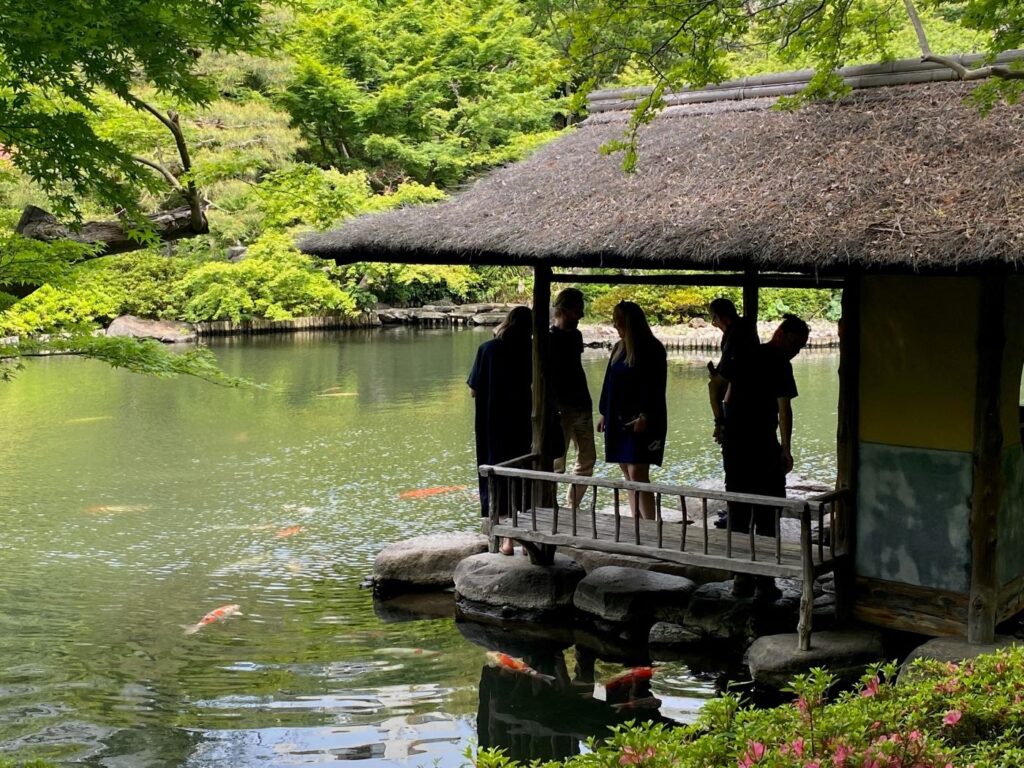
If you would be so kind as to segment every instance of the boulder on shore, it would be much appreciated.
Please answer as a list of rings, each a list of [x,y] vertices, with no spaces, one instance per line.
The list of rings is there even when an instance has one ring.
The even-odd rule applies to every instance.
[[[198,339],[195,329],[190,323],[168,320],[154,320],[141,318],[130,315],[123,315],[113,320],[106,330],[106,335],[112,337],[129,337],[155,340],[166,343],[183,343],[194,342]]]
[[[442,590],[453,586],[456,567],[463,559],[487,551],[487,537],[480,533],[438,533],[418,536],[389,545],[378,554],[374,562],[373,575],[374,592],[379,596],[384,597],[410,591]]]

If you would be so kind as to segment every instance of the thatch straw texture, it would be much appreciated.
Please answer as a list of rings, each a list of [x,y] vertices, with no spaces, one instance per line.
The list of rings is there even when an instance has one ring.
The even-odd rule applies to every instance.
[[[994,265],[1018,266],[1024,253],[1024,106],[1000,106],[984,117],[964,100],[971,86],[955,82],[860,90],[838,104],[817,104],[790,113],[771,109],[773,98],[669,107],[641,133],[638,171],[624,175],[620,157],[600,155],[600,145],[622,136],[629,112],[603,112],[519,163],[496,171],[447,202],[357,218],[337,230],[308,237],[302,244],[304,251],[340,261],[370,260],[431,263],[471,263],[714,269],[751,268],[840,274],[857,270],[953,272]]]

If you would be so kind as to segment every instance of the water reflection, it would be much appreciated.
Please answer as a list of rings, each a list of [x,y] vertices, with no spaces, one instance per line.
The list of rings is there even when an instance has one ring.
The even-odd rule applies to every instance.
[[[478,508],[471,489],[427,496],[408,491],[473,485],[472,409],[464,381],[477,347],[489,331],[403,329],[220,340],[213,347],[225,371],[269,384],[265,390],[238,392],[187,380],[168,382],[128,374],[91,361],[51,358],[34,361],[11,383],[0,385],[0,460],[6,468],[0,490],[0,754],[48,757],[89,767],[331,764],[355,759],[386,765],[459,767],[483,709],[477,686],[484,677],[485,648],[533,658],[538,640],[519,630],[468,643],[452,617],[451,596],[375,604],[361,585],[382,546],[417,534],[479,530]],[[703,357],[672,356],[668,388],[672,429],[659,482],[690,481],[718,475],[721,458],[709,436]],[[796,360],[798,472],[806,477],[831,480],[835,426],[835,357]],[[544,651],[563,655],[570,684],[591,652],[597,684],[628,667],[651,662],[633,649],[571,631]],[[664,716],[687,719],[715,691],[715,680],[692,675],[685,662],[659,666],[651,687]],[[611,718],[596,686],[589,700],[579,684],[552,695],[552,701],[580,703],[573,738]],[[521,708],[514,679],[486,683],[487,710],[501,715],[487,733],[497,734]],[[244,614],[185,637],[182,628],[220,605],[238,603]],[[593,388],[599,387],[607,353],[593,350],[584,361]]]

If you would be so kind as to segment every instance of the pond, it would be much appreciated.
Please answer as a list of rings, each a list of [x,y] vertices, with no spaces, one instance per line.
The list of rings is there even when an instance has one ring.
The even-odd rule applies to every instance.
[[[472,742],[505,744],[522,756],[551,756],[580,750],[579,739],[608,725],[590,702],[539,701],[532,714],[514,706],[515,691],[485,668],[485,649],[468,641],[451,617],[409,622],[375,608],[370,590],[360,588],[382,546],[421,533],[478,530],[470,401],[464,381],[485,330],[387,330],[231,339],[212,344],[225,370],[268,385],[257,391],[227,390],[193,380],[160,381],[67,357],[32,361],[12,383],[0,384],[4,478],[0,493],[0,754],[22,758],[38,756],[90,766],[237,766],[334,765],[459,766]],[[711,440],[704,356],[673,355],[669,375],[670,430],[665,467],[652,473],[654,481],[687,482],[718,476],[721,458]],[[794,364],[801,396],[795,403],[796,472],[826,482],[833,479],[837,357],[806,353]],[[663,701],[660,715],[686,721],[714,691],[714,680],[670,663],[655,677],[654,694]],[[241,613],[187,635],[182,629],[224,604],[238,604]],[[599,388],[607,352],[587,352],[586,365],[592,387]],[[548,735],[529,736],[544,712],[551,712]],[[623,668],[599,661],[599,680]],[[440,486],[453,487],[437,495],[402,494]]]

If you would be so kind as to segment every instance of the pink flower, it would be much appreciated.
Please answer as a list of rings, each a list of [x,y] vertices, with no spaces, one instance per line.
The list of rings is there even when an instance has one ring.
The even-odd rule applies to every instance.
[[[821,768],[820,762],[816,760],[806,763],[804,768]]]
[[[781,754],[786,755],[792,754],[798,758],[803,758],[806,743],[802,737],[797,737],[794,741],[788,744],[784,744],[780,749]]]
[[[861,697],[873,697],[879,692],[879,678],[875,675],[867,684],[865,688],[861,693]]]
[[[923,737],[922,733],[916,729],[909,732],[909,739],[912,741],[921,741]]]
[[[943,725],[951,727],[956,725],[962,717],[962,711],[955,709],[947,712],[942,721]]]
[[[748,747],[742,758],[738,762],[739,768],[749,768],[761,760],[764,756],[766,752],[766,747],[763,743],[754,741],[748,741]]]
[[[802,696],[797,699],[795,706],[803,715],[807,714],[809,710],[809,706],[807,700]]]
[[[833,758],[834,765],[838,767],[843,765],[848,757],[849,757],[853,754],[853,750],[844,744],[841,743],[835,747]]]
[[[1002,661],[998,661],[995,665],[995,672],[1002,674],[1006,669],[1006,664]]]
[[[623,754],[619,759],[619,765],[639,765],[646,759],[654,757],[655,751],[653,747],[649,747],[645,750],[639,752],[630,746],[623,747]]]

